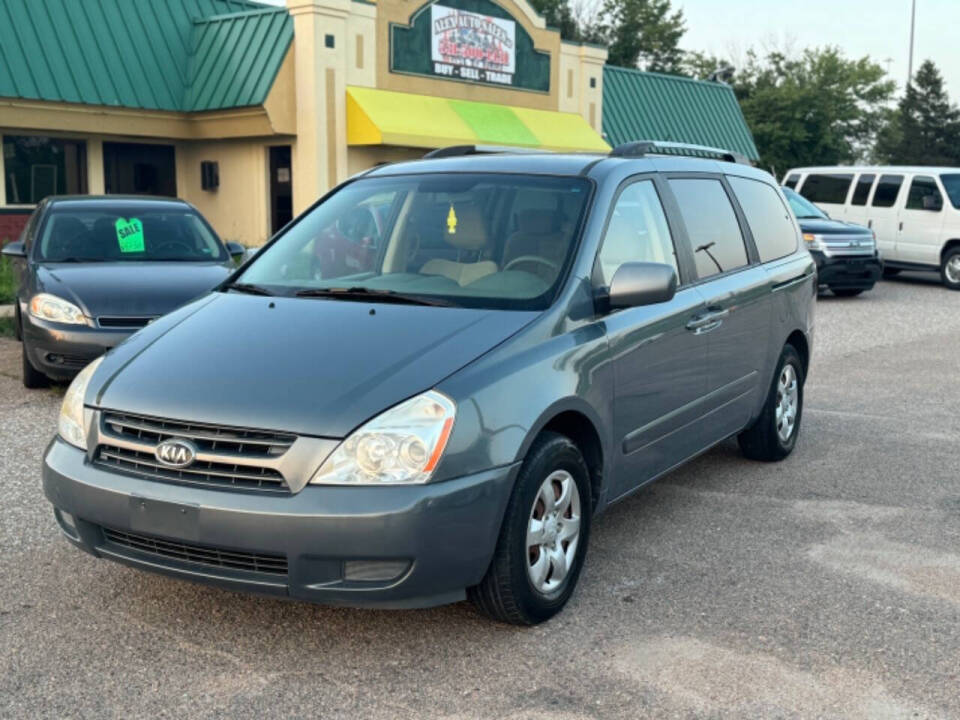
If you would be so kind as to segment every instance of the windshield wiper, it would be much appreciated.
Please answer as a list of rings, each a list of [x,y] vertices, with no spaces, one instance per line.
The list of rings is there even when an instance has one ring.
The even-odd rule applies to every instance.
[[[230,283],[223,286],[224,289],[233,290],[248,294],[264,296],[274,296],[274,293],[273,293],[264,287],[254,284],[246,283],[238,283]]]
[[[391,303],[432,306],[453,306],[451,302],[436,298],[401,293],[389,290],[358,287],[339,287],[306,289],[294,293],[298,297],[323,297],[350,300],[372,300]]]
[[[818,215],[799,215],[798,214],[797,219],[827,219],[822,216]]]
[[[107,258],[93,258],[71,257],[66,258],[44,259],[43,262],[52,263],[87,263],[108,262]]]

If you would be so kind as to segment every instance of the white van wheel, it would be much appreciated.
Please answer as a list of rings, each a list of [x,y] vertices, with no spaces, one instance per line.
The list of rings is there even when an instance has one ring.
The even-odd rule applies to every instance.
[[[960,247],[953,247],[944,254],[942,263],[941,272],[942,281],[946,287],[955,290],[960,290]]]

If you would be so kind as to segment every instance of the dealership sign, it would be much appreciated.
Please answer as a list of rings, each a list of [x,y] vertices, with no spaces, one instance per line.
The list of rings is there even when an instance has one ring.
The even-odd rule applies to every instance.
[[[436,4],[431,6],[431,56],[436,74],[478,81],[511,85],[515,70],[515,47],[516,25],[514,21],[486,16]]]
[[[544,92],[550,90],[550,54],[534,48],[533,39],[503,7],[489,0],[443,0],[442,4],[429,2],[414,13],[408,25],[390,24],[390,71],[397,73],[424,75],[464,82],[502,86]]]

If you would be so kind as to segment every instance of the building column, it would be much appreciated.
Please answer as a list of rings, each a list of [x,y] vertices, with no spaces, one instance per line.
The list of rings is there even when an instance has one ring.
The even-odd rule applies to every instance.
[[[99,139],[88,139],[86,142],[87,166],[87,185],[88,193],[92,195],[101,195],[105,194],[104,160],[103,157],[103,142]]]
[[[298,214],[347,176],[346,147],[346,113],[345,104],[347,53],[347,18],[350,12],[350,0],[287,0],[287,6],[294,22],[294,48],[297,137],[292,149],[293,212]]]

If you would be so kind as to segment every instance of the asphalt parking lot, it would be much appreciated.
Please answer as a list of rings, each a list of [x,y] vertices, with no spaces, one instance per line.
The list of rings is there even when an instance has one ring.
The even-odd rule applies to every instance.
[[[61,391],[24,391],[19,380],[20,345],[0,339],[0,472],[6,496],[0,510],[0,717],[166,717],[481,718],[731,717],[948,718],[960,715],[960,295],[939,287],[933,277],[903,277],[855,299],[822,298],[817,311],[816,346],[797,452],[779,466],[750,463],[730,441],[610,510],[596,526],[579,588],[565,612],[542,626],[524,630],[490,623],[464,604],[424,611],[392,612],[334,609],[237,594],[137,572],[81,553],[61,538],[38,482],[41,454],[55,427]]]

